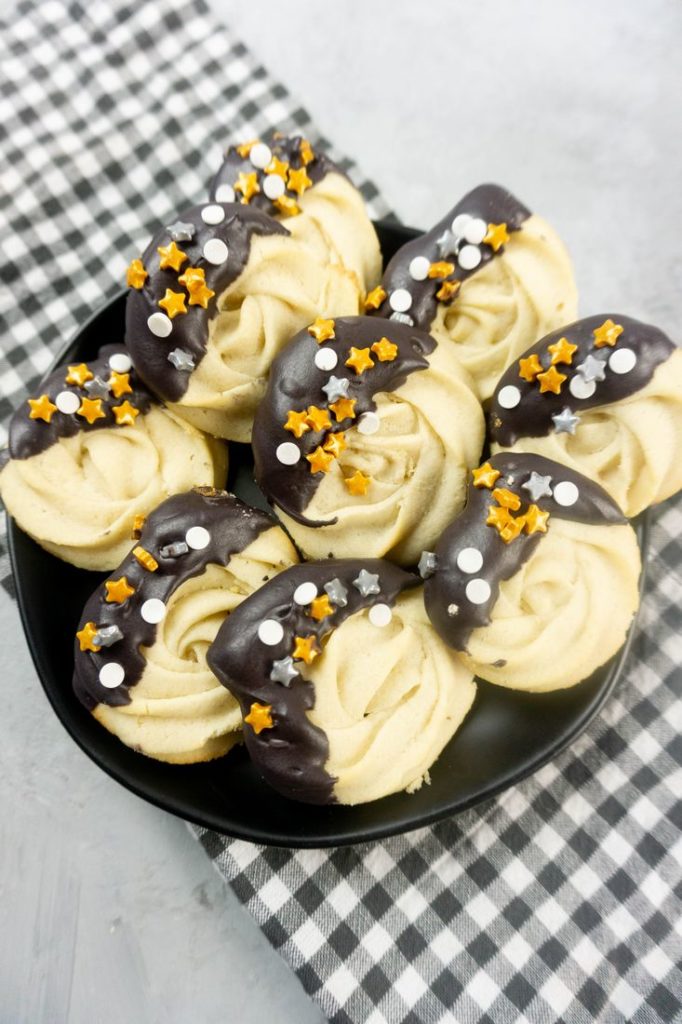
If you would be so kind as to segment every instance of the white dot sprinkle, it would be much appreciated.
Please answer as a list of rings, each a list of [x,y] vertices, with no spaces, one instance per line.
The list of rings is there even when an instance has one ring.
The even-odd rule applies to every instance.
[[[338,357],[335,351],[330,347],[319,348],[315,355],[314,360],[316,367],[324,371],[329,371],[335,368],[338,362]]]
[[[477,578],[470,581],[467,585],[465,591],[466,596],[469,601],[474,604],[483,604],[489,600],[491,593],[491,588],[488,582],[481,578]]]
[[[157,598],[150,598],[143,603],[140,610],[141,617],[146,622],[152,624],[160,623],[166,617],[166,606],[163,601]]]
[[[387,626],[392,621],[392,611],[389,605],[382,603],[378,603],[371,607],[368,614],[369,620],[374,626],[381,627]]]
[[[391,308],[397,312],[405,312],[412,306],[412,296],[405,288],[400,288],[393,291],[389,297],[389,304]]]
[[[453,232],[456,236],[462,237],[467,226],[473,218],[468,214],[460,214],[453,219],[451,227]]]
[[[161,338],[165,338],[171,334],[173,327],[171,319],[166,314],[159,312],[155,312],[148,317],[147,324],[150,332],[156,336]]]
[[[193,550],[203,550],[209,545],[211,538],[208,530],[201,526],[193,526],[188,529],[185,535],[185,540],[188,546]]]
[[[294,603],[300,606],[307,606],[318,596],[318,590],[315,584],[309,580],[299,585],[294,592],[293,597]]]
[[[577,374],[571,378],[569,385],[570,392],[576,399],[586,399],[591,397],[596,390],[596,381],[587,381],[580,375]]]
[[[372,411],[368,411],[361,416],[358,422],[357,429],[362,435],[370,435],[375,433],[379,430],[381,422],[378,414]]]
[[[132,366],[132,362],[129,356],[124,353],[114,353],[109,359],[109,366],[114,372],[124,373],[129,371]]]
[[[470,574],[480,571],[483,564],[483,557],[481,552],[476,548],[472,547],[468,547],[461,550],[457,557],[457,565],[460,570],[465,573]]]
[[[507,385],[500,390],[497,396],[498,404],[505,409],[511,409],[517,406],[521,399],[521,394],[519,388],[514,385]]]
[[[80,400],[76,392],[65,391],[60,392],[56,397],[55,404],[58,410],[65,414],[74,414],[80,406]]]
[[[235,195],[234,190],[231,185],[224,183],[219,185],[216,191],[215,197],[217,202],[222,203],[231,203],[235,201]]]
[[[201,212],[202,220],[208,225],[216,225],[221,223],[225,218],[225,213],[221,206],[213,204],[203,208]]]
[[[284,194],[286,186],[282,176],[275,174],[269,174],[264,178],[263,185],[263,191],[267,198],[274,201]]]
[[[292,442],[283,442],[276,448],[276,457],[283,465],[293,466],[300,460],[301,456],[300,450],[296,444]]]
[[[280,643],[284,635],[284,630],[281,623],[273,619],[266,619],[258,626],[258,636],[262,643],[268,646],[275,646]]]
[[[270,162],[272,158],[272,154],[270,149],[265,143],[257,143],[250,149],[249,157],[251,164],[258,169],[264,169]]]
[[[564,507],[569,507],[575,504],[579,497],[579,491],[577,486],[571,481],[561,481],[554,486],[553,491],[553,498],[558,504]]]
[[[416,256],[411,261],[408,268],[409,273],[412,279],[417,281],[421,281],[427,279],[430,266],[430,260],[424,256]]]
[[[210,239],[205,244],[203,250],[203,256],[208,262],[214,265],[219,265],[227,261],[228,257],[228,246],[220,239]]]
[[[466,224],[463,232],[463,236],[467,242],[473,245],[479,245],[487,233],[487,223],[480,218],[474,218]]]
[[[467,270],[472,270],[476,268],[481,261],[481,252],[477,246],[466,244],[459,252],[458,257],[458,262],[461,268]]]
[[[121,664],[115,662],[111,662],[103,665],[99,673],[99,680],[102,686],[112,689],[121,685],[125,677],[125,671]]]
[[[626,348],[621,348],[614,351],[610,356],[608,362],[609,367],[615,374],[625,374],[630,372],[635,366],[637,362],[637,355],[632,349]]]

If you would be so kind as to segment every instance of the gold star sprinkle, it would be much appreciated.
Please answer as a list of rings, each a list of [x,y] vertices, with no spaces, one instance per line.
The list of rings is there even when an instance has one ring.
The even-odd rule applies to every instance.
[[[133,555],[141,565],[152,573],[158,569],[158,563],[151,553],[141,546],[136,546],[132,552]]]
[[[549,512],[541,509],[536,504],[531,504],[528,509],[525,515],[524,529],[527,534],[531,535],[537,532],[547,533],[547,524],[550,514]]]
[[[543,372],[543,367],[537,354],[533,353],[530,357],[519,359],[519,377],[528,382],[533,382],[539,373]]]
[[[324,594],[315,598],[310,605],[310,616],[316,620],[319,621],[333,614],[335,610],[331,604],[328,595]]]
[[[335,457],[330,452],[326,452],[320,445],[310,454],[305,457],[309,461],[311,475],[321,472],[325,473],[329,472]]]
[[[161,270],[170,268],[177,272],[180,270],[184,262],[188,260],[187,254],[176,246],[175,241],[171,241],[168,246],[160,246],[156,248],[160,256],[160,260],[159,264]]]
[[[116,580],[108,580],[105,582],[106,594],[105,599],[107,603],[111,603],[122,604],[135,593],[135,588],[129,584],[126,577],[123,576]]]
[[[457,280],[453,280],[451,281],[444,281],[436,293],[436,299],[441,302],[446,303],[451,301],[458,292],[461,286],[461,281]]]
[[[202,286],[201,288],[196,288],[190,293],[189,306],[198,305],[204,308],[207,308],[209,300],[215,295],[215,292],[206,286]]]
[[[97,399],[83,398],[80,406],[76,414],[81,416],[91,425],[97,420],[101,418],[105,418],[105,413],[102,407],[102,400],[98,398]]]
[[[378,285],[369,292],[367,294],[364,303],[364,310],[378,310],[387,297],[387,293],[381,285]]]
[[[88,622],[75,634],[79,644],[79,648],[81,652],[90,651],[97,652],[101,650],[101,646],[94,644],[93,639],[98,630],[94,622]]]
[[[275,155],[271,160],[264,170],[266,174],[277,175],[286,181],[289,165],[286,161],[279,160]]]
[[[548,351],[552,354],[551,364],[553,365],[561,363],[570,365],[573,360],[573,355],[577,350],[578,346],[571,343],[566,337],[562,337],[556,342],[548,346]]]
[[[340,398],[329,406],[330,410],[334,413],[337,423],[345,419],[356,419],[355,411],[356,399]]]
[[[455,266],[453,263],[446,261],[431,262],[428,272],[428,277],[432,279],[443,279],[455,272]]]
[[[307,174],[305,167],[295,170],[290,168],[288,175],[287,186],[289,190],[296,192],[299,197],[303,194],[305,190],[312,186],[313,183]]]
[[[112,411],[115,417],[117,425],[134,425],[136,419],[140,411],[127,400],[117,406],[113,406]]]
[[[133,389],[130,383],[130,377],[129,373],[120,373],[112,370],[108,383],[115,398],[119,398],[128,393],[132,393]]]
[[[492,488],[500,475],[500,471],[492,467],[490,463],[486,462],[478,468],[472,471],[474,486],[478,488]]]
[[[290,197],[283,195],[275,199],[273,204],[279,212],[288,217],[296,216],[302,213],[300,206]]]
[[[487,232],[483,239],[483,243],[490,245],[494,252],[498,252],[501,247],[508,242],[510,237],[508,232],[506,223],[495,224],[489,222]]]
[[[355,370],[356,374],[361,375],[366,369],[370,369],[375,365],[370,355],[370,348],[365,348],[359,349],[351,345],[349,358],[345,361],[345,365],[351,367]]]
[[[507,525],[512,518],[511,514],[508,509],[500,506],[493,506],[489,506],[486,524],[496,527],[499,530]]]
[[[499,505],[516,512],[521,506],[521,499],[513,492],[505,488],[496,488],[492,494],[493,498],[497,501]]]
[[[43,394],[37,399],[28,399],[28,404],[30,408],[29,414],[29,418],[33,420],[42,420],[49,424],[53,415],[57,410],[57,406],[51,402],[47,394]]]
[[[313,323],[307,329],[309,334],[313,336],[320,344],[335,337],[335,323],[333,319],[326,319],[322,317],[317,317]]]
[[[344,433],[341,432],[329,434],[323,445],[324,450],[330,453],[335,457],[337,457],[345,450],[347,446]]]
[[[146,521],[146,517],[142,514],[138,514],[134,516],[131,532],[131,539],[139,539],[140,537]]]
[[[500,536],[504,543],[508,544],[519,536],[525,524],[526,516],[511,517],[498,531]]]
[[[257,174],[254,170],[253,172],[239,172],[238,178],[234,185],[234,192],[242,192],[242,202],[248,204],[253,196],[261,191]]]
[[[613,347],[624,330],[623,326],[615,323],[611,319],[607,319],[601,326],[593,331],[593,335],[595,339],[595,347],[600,348],[605,346],[609,346]]]
[[[141,259],[133,259],[127,269],[126,274],[126,282],[127,286],[138,290],[142,288],[148,276],[148,274],[143,265]]]
[[[235,147],[238,154],[244,159],[248,158],[253,147],[259,143],[259,139],[254,139],[240,144]]]
[[[244,722],[249,724],[257,735],[263,730],[273,728],[272,709],[272,705],[264,705],[257,702],[251,703],[249,714],[244,717]]]
[[[296,660],[302,660],[309,666],[320,653],[316,638],[313,634],[306,637],[294,636],[295,645],[292,654],[292,658]]]
[[[320,431],[331,427],[331,421],[327,409],[323,409],[313,405],[308,407],[306,414],[306,421],[311,428],[315,431]]]
[[[555,394],[560,394],[563,382],[567,379],[566,375],[560,373],[553,364],[549,369],[538,375],[536,379],[540,384],[540,393],[551,392]]]
[[[178,276],[178,283],[184,286],[190,294],[197,290],[201,289],[205,284],[205,272],[203,268],[189,266],[184,270],[183,274]]]
[[[306,166],[315,159],[315,154],[309,141],[305,138],[301,139],[299,150],[302,162]]]
[[[344,478],[344,482],[350,494],[354,496],[364,496],[368,491],[371,481],[370,477],[357,470],[352,476]]]
[[[293,410],[289,410],[287,420],[284,425],[284,429],[290,431],[296,438],[300,438],[304,433],[310,430],[310,425],[307,421],[308,415],[306,411],[297,412]]]
[[[93,374],[85,363],[69,365],[67,374],[65,378],[65,383],[82,387],[86,381],[93,379]]]
[[[371,349],[377,356],[380,361],[393,361],[396,357],[398,353],[398,346],[385,337],[383,337],[372,344]]]
[[[170,319],[174,319],[177,315],[187,313],[187,308],[185,302],[185,296],[184,292],[176,292],[167,288],[164,297],[158,301],[158,306],[165,310]]]

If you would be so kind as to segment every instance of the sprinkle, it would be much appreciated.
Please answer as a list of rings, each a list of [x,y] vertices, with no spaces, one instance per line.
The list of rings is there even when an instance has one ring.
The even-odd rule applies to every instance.
[[[371,349],[376,355],[381,362],[393,361],[398,354],[398,346],[385,337],[383,337],[372,344]]]
[[[477,488],[492,488],[497,480],[501,476],[500,471],[492,467],[491,462],[486,462],[478,468],[472,471],[473,479],[473,485]]]
[[[189,552],[189,546],[183,541],[176,541],[164,546],[160,548],[159,553],[160,557],[165,558],[177,558]]]
[[[312,186],[313,182],[307,174],[305,167],[296,170],[292,169],[289,170],[287,183],[289,190],[296,192],[299,197],[309,188]]]
[[[553,496],[556,502],[563,507],[569,507],[575,504],[579,497],[579,490],[576,484],[570,481],[562,481],[555,485]]]
[[[131,530],[131,539],[139,539],[146,522],[146,516],[142,514],[136,514],[133,519]]]
[[[499,535],[505,544],[509,544],[519,536],[525,526],[526,520],[525,515],[514,517],[510,516],[506,523],[502,526],[498,528]]]
[[[335,323],[333,319],[326,319],[322,317],[317,317],[313,323],[307,329],[308,333],[320,344],[335,337]]]
[[[455,266],[453,263],[445,261],[437,262],[431,263],[429,268],[428,275],[429,279],[443,279],[455,272]]]
[[[316,474],[321,472],[327,474],[330,470],[335,457],[330,453],[325,451],[320,445],[310,454],[305,456],[310,465],[310,470],[311,474]]]
[[[336,352],[331,348],[324,348],[319,350],[315,353],[314,362],[317,368],[323,371],[327,372],[335,368],[338,362],[338,357]]]
[[[93,643],[100,647],[109,647],[122,639],[124,634],[117,625],[113,624],[103,627],[99,627],[93,639]]]
[[[235,195],[233,187],[227,183],[223,183],[218,186],[215,195],[216,201],[220,203],[233,203],[235,200]]]
[[[457,237],[447,228],[438,239],[436,243],[440,257],[445,258],[451,255],[455,255],[457,251],[459,242]]]
[[[293,597],[294,603],[302,607],[309,605],[317,597],[318,593],[317,586],[311,581],[306,581],[298,586],[294,592]]]
[[[127,269],[126,274],[126,282],[127,286],[138,290],[142,288],[148,277],[148,273],[145,269],[140,259],[133,259]]]
[[[552,416],[556,433],[567,433],[572,435],[576,433],[576,428],[580,420],[578,416],[573,413],[567,405],[561,412]]]
[[[115,662],[111,662],[103,665],[99,672],[99,681],[101,685],[108,689],[115,689],[123,683],[125,676],[124,667],[120,664]]]
[[[492,493],[492,497],[501,507],[516,511],[521,507],[521,500],[517,494],[505,488],[495,488]]]
[[[257,702],[251,703],[249,714],[244,717],[244,722],[250,725],[257,736],[262,730],[273,728],[272,709],[272,705],[263,705]]]
[[[112,374],[112,378],[107,382],[101,376],[96,376],[90,381],[86,382],[84,388],[87,392],[89,397],[107,399],[110,393],[112,381],[115,383],[118,379],[127,381],[129,386],[125,387],[121,384],[117,384],[117,388],[121,389],[118,395],[115,391],[115,397],[119,397],[124,393],[132,392],[132,387],[130,386],[128,374]],[[74,393],[62,392],[61,395],[72,394],[76,401],[80,401]],[[63,409],[59,411],[67,411]],[[57,399],[58,402],[60,396]]]
[[[418,563],[418,570],[421,578],[426,579],[430,578],[437,571],[437,557],[434,552],[423,550]]]
[[[613,352],[610,356],[608,362],[609,367],[615,374],[627,374],[634,368],[637,362],[637,355],[632,349],[622,348]]]
[[[331,427],[331,422],[328,410],[312,405],[307,408],[306,416],[307,422],[314,431],[318,432]],[[336,378],[329,378],[331,380]]]
[[[180,372],[190,372],[194,370],[195,366],[195,360],[192,354],[181,348],[176,348],[167,355],[168,361]]]
[[[101,378],[96,377],[86,385],[86,389],[91,396],[94,390],[94,386],[99,382],[105,386],[107,394],[110,389],[116,399],[120,398],[126,394],[132,394],[133,389],[130,383],[130,377],[128,373],[121,374],[115,371],[111,375],[109,381],[105,383]],[[102,395],[98,397],[106,397]]]
[[[285,182],[282,177],[277,174],[268,174],[263,181],[263,192],[267,198],[273,201],[283,196],[286,189]]]
[[[464,573],[471,574],[479,572],[483,564],[483,556],[479,549],[472,547],[468,547],[461,550],[457,556],[456,563],[459,569]]]
[[[378,310],[387,297],[387,293],[381,285],[378,285],[367,294],[364,303],[364,310]]]
[[[90,651],[97,652],[102,647],[95,642],[95,638],[97,634],[97,628],[94,622],[88,622],[75,634],[79,644],[79,648],[81,652]]]
[[[472,245],[478,245],[482,243],[487,233],[488,229],[487,223],[480,218],[472,218],[465,226],[462,234],[465,240]]]
[[[233,185],[235,193],[239,192],[243,195],[241,202],[248,204],[251,198],[261,190],[258,181],[257,172],[239,172],[237,180]]]
[[[252,165],[258,169],[264,169],[269,163],[272,158],[272,153],[269,147],[265,144],[261,142],[257,142],[252,147],[249,153],[249,158]]]
[[[205,244],[203,250],[203,256],[207,261],[213,265],[220,265],[226,262],[228,258],[228,248],[225,242],[220,239],[209,239]]]
[[[571,394],[577,399],[585,399],[589,398],[595,393],[597,384],[593,381],[586,381],[581,375],[574,375],[569,382],[569,389]]]
[[[28,404],[30,408],[29,415],[29,419],[36,420],[40,419],[49,424],[53,415],[58,410],[58,406],[52,403],[47,394],[43,394],[37,399],[28,399]],[[80,400],[75,395],[78,405],[80,405]]]
[[[529,535],[539,532],[547,533],[547,524],[550,514],[549,512],[541,509],[536,504],[531,504],[528,508],[524,516],[524,531]]]
[[[330,403],[329,408],[334,414],[337,422],[341,422],[346,419],[355,419],[355,411],[356,399],[352,399],[341,397],[335,403]]]
[[[157,598],[150,598],[143,603],[140,609],[140,615],[145,622],[152,624],[158,624],[165,618],[167,611],[166,606],[163,601]]]
[[[611,319],[607,319],[601,326],[593,331],[593,335],[595,340],[595,347],[600,348],[606,346],[612,347],[616,345],[618,339],[624,330],[623,326],[615,323]]]
[[[93,378],[93,374],[85,363],[73,365],[68,365],[68,371],[65,377],[65,383],[82,387],[85,383]]]
[[[450,302],[460,290],[461,286],[461,282],[459,280],[444,281],[436,293],[436,299],[441,302],[446,303]]]
[[[360,349],[351,345],[349,357],[345,360],[345,365],[353,368],[358,376],[366,370],[372,368],[375,364],[370,355],[370,351],[369,347]]]
[[[537,354],[533,353],[529,357],[519,359],[519,377],[528,382],[533,382],[539,373],[543,372],[543,367]]]
[[[424,281],[429,275],[429,271],[431,264],[428,258],[424,256],[416,256],[409,262],[408,271],[411,278],[416,281]]]
[[[494,224],[496,223],[488,223],[486,234],[482,240],[484,244],[490,245],[494,252],[498,252],[501,247],[509,241],[510,237],[508,232],[506,223]]]
[[[462,247],[458,254],[458,262],[460,267],[465,270],[473,270],[481,263],[481,253],[479,247],[467,244]]]
[[[335,578],[324,585],[324,590],[336,607],[346,607],[348,603],[348,590],[339,578]]]
[[[302,138],[300,144],[299,151],[302,161],[306,166],[315,159],[315,155],[309,140]]]
[[[166,230],[169,234],[172,241],[178,242],[183,241],[190,241],[194,238],[195,232],[195,226],[190,222],[183,222],[179,220],[170,225],[166,226]]]
[[[118,579],[105,581],[105,586],[106,592],[105,601],[108,603],[122,604],[135,593],[135,587],[129,584],[125,575]]]
[[[374,411],[369,411],[362,414],[357,425],[357,430],[364,435],[371,435],[377,432],[380,428],[381,423],[380,418]]]
[[[210,533],[206,528],[197,525],[189,528],[185,535],[185,541],[191,550],[204,550],[209,546],[211,539]]]
[[[221,205],[212,204],[202,208],[201,213],[202,220],[208,225],[217,225],[223,222],[225,218],[225,213]]]
[[[553,364],[547,370],[537,376],[537,380],[540,384],[540,394],[549,392],[560,395],[562,383],[567,379],[566,375],[559,372]]]
[[[378,574],[373,574],[362,568],[357,578],[352,583],[364,598],[372,594],[377,594],[381,591]]]
[[[499,392],[497,396],[497,401],[500,406],[505,409],[511,409],[517,406],[521,400],[521,393],[518,387],[514,385],[505,385]]]
[[[117,425],[122,426],[129,425],[133,426],[140,411],[127,400],[119,405],[111,407],[114,415]]]
[[[205,272],[203,268],[199,267],[188,266],[182,274],[178,276],[178,283],[184,286],[191,295],[205,286]]]
[[[548,352],[551,353],[551,365],[560,364],[572,364],[574,354],[577,350],[578,346],[572,343],[565,337],[561,337],[558,341],[548,346]]]
[[[179,248],[173,239],[167,247],[161,246],[157,248],[160,258],[159,266],[161,270],[171,268],[177,272],[188,259],[187,254]]]
[[[280,177],[283,180],[287,179],[286,178],[289,166],[287,162],[278,159],[274,155],[272,159],[264,169],[266,174]]]
[[[133,555],[141,565],[152,573],[158,569],[158,563],[151,553],[142,547],[137,545],[132,552]]]
[[[450,603],[447,608],[447,614],[451,617],[455,617],[459,612],[459,606],[454,603]]]
[[[108,362],[110,369],[116,372],[123,373],[130,371],[132,368],[132,362],[129,356],[126,353],[120,352],[111,355]]]
[[[284,215],[289,217],[298,215],[302,212],[301,209],[296,202],[292,198],[282,195],[273,202],[278,211]]]
[[[335,613],[335,609],[330,602],[329,596],[326,593],[315,598],[311,603],[309,615],[319,622]]]
[[[327,383],[321,388],[327,394],[327,399],[330,404],[340,398],[347,398],[349,385],[350,381],[346,378],[339,378],[331,374]]]
[[[298,660],[302,660],[309,666],[319,654],[320,650],[315,635],[310,635],[306,637],[294,636],[295,645],[292,654],[293,659]]]
[[[171,320],[165,313],[155,312],[148,317],[147,321],[147,325],[151,333],[160,338],[164,338],[170,335],[173,329]]]
[[[470,221],[473,219],[471,215],[463,213],[458,215],[453,219],[451,227],[453,232],[458,238],[463,236],[465,230]]]
[[[91,425],[97,420],[101,418],[105,418],[105,413],[102,407],[102,399],[97,399],[83,398],[76,414],[81,416]]]
[[[392,292],[389,297],[389,304],[392,310],[397,312],[404,313],[412,306],[412,297],[409,291],[403,288],[399,288]]]
[[[324,450],[330,453],[335,457],[337,457],[346,449],[347,445],[343,431],[329,434],[323,444]]]
[[[365,475],[359,469],[352,476],[344,478],[344,484],[351,495],[356,496],[364,496],[367,492],[371,483],[371,477]]]
[[[257,633],[259,639],[265,646],[276,646],[281,642],[284,636],[284,629],[281,623],[274,619],[266,619],[260,623]]]
[[[158,301],[158,305],[165,310],[168,317],[172,320],[178,315],[187,313],[187,308],[185,302],[185,296],[184,292],[176,292],[167,288],[164,297]]]
[[[259,140],[256,139],[239,144],[235,147],[238,154],[244,159],[248,157],[252,148],[258,144]]]
[[[293,660],[290,655],[281,659],[273,661],[269,678],[273,681],[277,682],[286,687],[290,686],[292,680],[299,674],[294,666]]]
[[[369,610],[368,617],[370,622],[377,627],[382,628],[391,623],[393,613],[390,606],[384,603],[379,603],[372,606]]]
[[[468,600],[472,603],[477,605],[486,603],[489,599],[491,595],[491,588],[488,582],[481,578],[477,578],[470,581],[466,586],[465,593]]]
[[[605,380],[606,364],[605,360],[594,357],[592,354],[588,354],[583,362],[577,365],[576,370],[585,382],[601,381]],[[612,357],[618,354],[613,352]]]
[[[496,528],[500,531],[513,519],[508,509],[501,506],[489,505],[486,521],[486,525],[492,526]]]
[[[541,475],[535,471],[532,471],[528,480],[520,486],[529,492],[534,503],[544,496],[552,497],[552,492],[551,483],[553,478],[549,475],[545,476]]]
[[[310,426],[307,421],[307,412],[303,411],[299,412],[292,410],[288,410],[287,421],[283,424],[284,429],[290,431],[296,438],[300,438],[303,434],[310,430]]]
[[[295,465],[301,459],[301,452],[297,445],[292,442],[283,442],[277,446],[275,453],[277,460],[284,465],[291,466]]]

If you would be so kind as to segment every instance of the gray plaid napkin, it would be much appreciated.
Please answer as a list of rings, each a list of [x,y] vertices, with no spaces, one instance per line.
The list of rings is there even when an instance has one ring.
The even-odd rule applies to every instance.
[[[645,601],[626,677],[596,722],[566,754],[491,804],[403,838],[329,852],[265,849],[196,829],[216,866],[326,1013],[334,1022],[480,1022],[484,1024],[571,1022],[672,1022],[682,1015],[682,801],[682,541],[682,503],[676,501],[657,514]],[[212,18],[203,0],[91,4],[50,1],[23,4],[1,25],[0,52],[5,81],[0,87],[0,337],[0,421],[26,394],[79,323],[120,287],[127,262],[157,225],[189,200],[201,198],[226,138],[253,136],[274,125],[301,129],[317,144],[321,141],[307,115]],[[371,184],[362,184],[375,213],[383,211]]]

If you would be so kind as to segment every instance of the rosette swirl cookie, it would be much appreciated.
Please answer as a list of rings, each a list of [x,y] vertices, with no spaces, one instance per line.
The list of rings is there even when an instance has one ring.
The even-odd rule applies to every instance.
[[[151,513],[132,552],[87,602],[76,634],[74,680],[76,696],[103,726],[129,746],[155,759],[175,763],[205,761],[225,754],[239,737],[241,718],[236,700],[219,684],[206,664],[206,653],[225,617],[268,579],[298,559],[284,531],[262,512],[250,507],[225,492],[199,489],[170,498]]]
[[[262,140],[257,139],[228,148],[224,162],[210,187],[213,201],[247,204],[283,221],[293,237],[312,245],[321,260],[339,263],[356,274],[360,285],[365,291],[377,283],[381,274],[381,256],[376,233],[366,211],[362,196],[342,170],[324,153],[300,136],[288,137],[273,131]]]
[[[660,329],[617,314],[599,315],[577,321],[542,339],[507,369],[498,384],[491,407],[490,430],[494,450],[505,449],[537,453],[555,459],[595,480],[614,498],[629,518],[682,489],[682,353]]]
[[[78,567],[105,572],[115,567],[129,549],[134,523],[170,495],[196,485],[223,486],[227,468],[226,446],[208,437],[157,402],[132,369],[130,357],[122,347],[107,346],[91,362],[59,367],[46,378],[36,395],[17,409],[10,423],[8,448],[0,455],[0,496],[17,523],[49,552]]]
[[[383,560],[331,560],[295,566],[279,575],[241,605],[220,630],[207,656],[210,667],[240,702],[244,719],[244,738],[251,757],[268,782],[282,794],[306,802],[356,804],[417,787],[467,714],[476,693],[471,674],[435,634],[425,613],[418,578]]]
[[[361,292],[353,274],[341,267],[320,261],[311,247],[293,238],[287,228],[265,214],[242,205],[211,203],[185,210],[177,221],[160,230],[141,258],[133,260],[127,272],[129,291],[126,314],[126,339],[137,370],[146,382],[185,419],[212,435],[248,442],[256,406],[264,392],[271,361],[288,338],[322,311],[353,313],[358,311]]]
[[[563,243],[546,221],[532,213],[507,191],[495,185],[481,185],[468,194],[430,231],[403,246],[388,264],[381,285],[368,294],[365,308],[431,332],[439,341],[453,343],[460,360],[474,378],[481,400],[489,398],[503,369],[533,341],[577,314],[577,295],[571,264]]]
[[[518,690],[545,691],[569,687],[586,679],[621,648],[637,608],[640,556],[636,535],[611,497],[591,479],[537,455],[507,453],[494,456],[474,472],[466,509],[445,531],[433,553],[424,551],[419,567],[425,578],[425,605],[436,630],[447,643],[462,653],[476,674],[491,682]]]
[[[295,337],[274,362],[267,393],[257,413],[252,439],[257,481],[272,502],[298,545],[311,557],[389,556],[403,565],[415,563],[423,547],[431,545],[464,503],[467,473],[480,457],[484,431],[483,414],[469,379],[450,346],[438,345],[432,337],[404,324],[366,317],[319,319]]]

